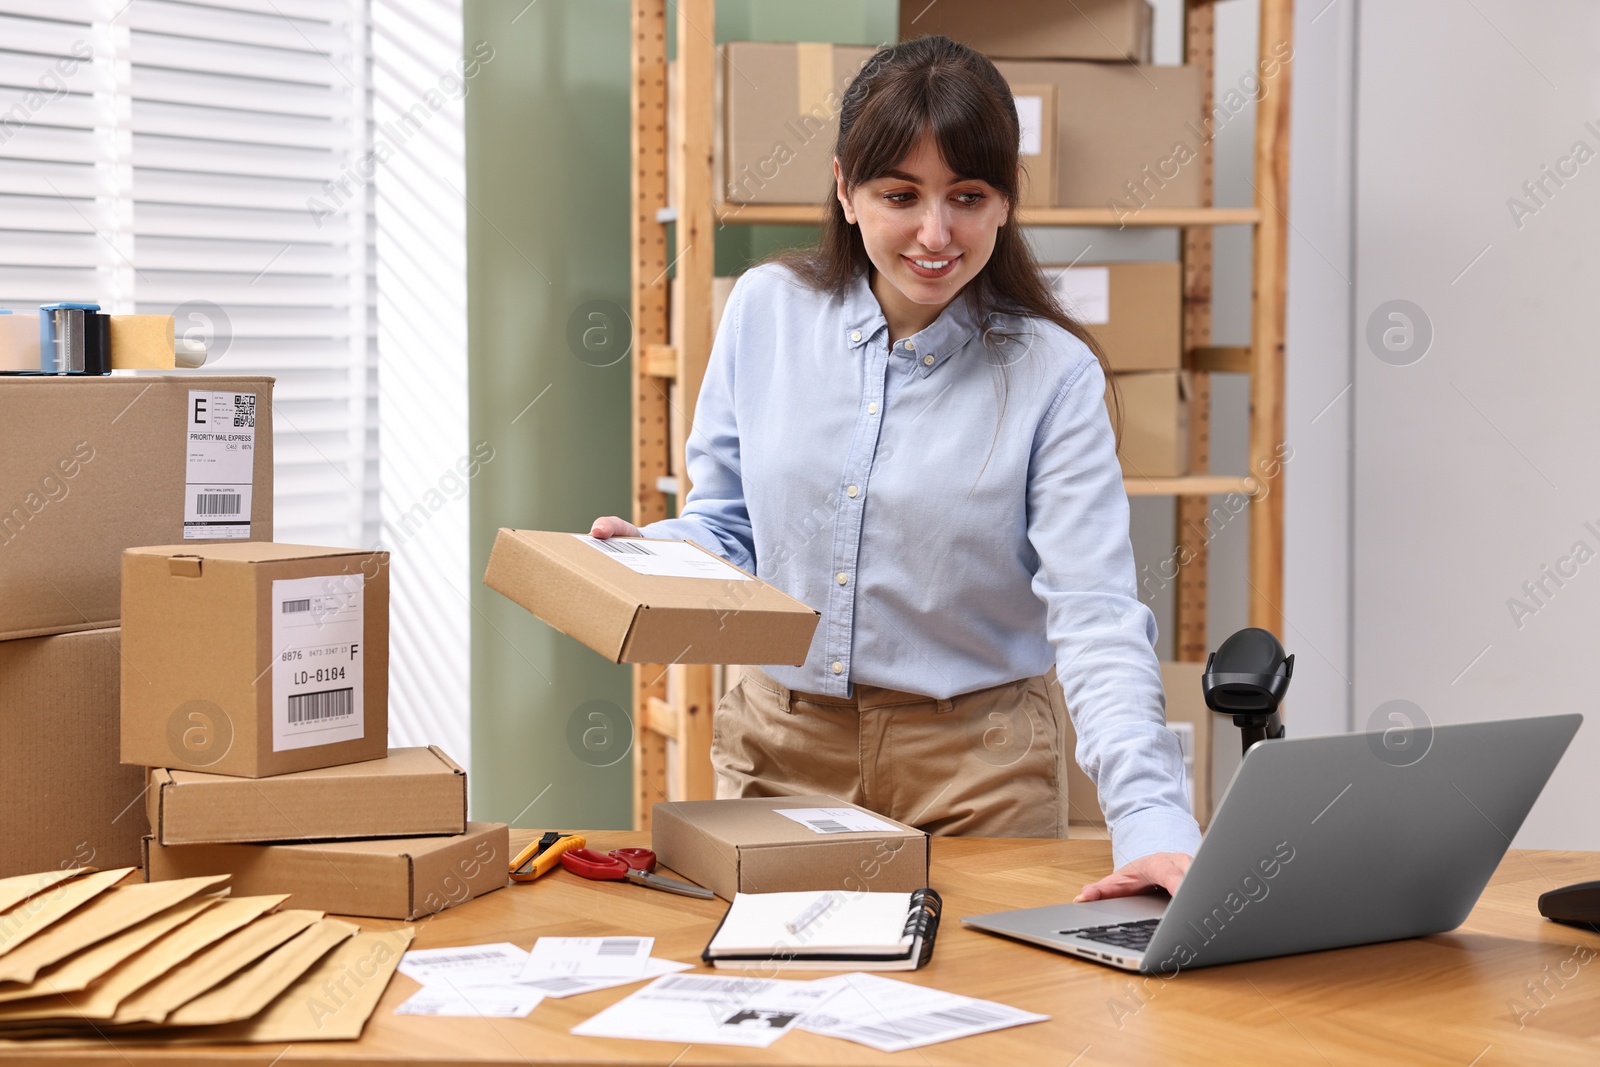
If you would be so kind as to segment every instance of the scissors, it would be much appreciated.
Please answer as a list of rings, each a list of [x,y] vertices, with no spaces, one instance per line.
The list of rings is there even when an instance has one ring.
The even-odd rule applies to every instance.
[[[586,842],[582,836],[564,834],[559,831],[550,831],[524,848],[510,863],[510,879],[519,882],[531,882],[551,870],[566,851],[584,846]]]
[[[559,861],[562,867],[582,877],[595,880],[621,880],[700,899],[714,899],[714,894],[708,889],[653,874],[657,864],[657,856],[652,850],[641,848],[623,848],[604,853],[588,848],[574,848],[561,853]]]

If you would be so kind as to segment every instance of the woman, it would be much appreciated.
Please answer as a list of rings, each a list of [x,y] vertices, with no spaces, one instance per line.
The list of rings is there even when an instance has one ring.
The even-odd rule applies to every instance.
[[[719,327],[687,449],[692,488],[679,517],[638,528],[614,516],[595,520],[592,535],[691,539],[818,609],[822,616],[804,666],[751,668],[716,710],[713,749],[719,796],[834,794],[935,833],[1065,837],[1067,810],[1061,725],[1072,708],[1081,765],[1097,783],[1112,835],[1116,872],[1080,892],[1079,900],[1178,886],[1200,836],[1187,805],[1179,742],[1165,729],[1154,617],[1137,599],[1125,496],[1105,404],[1106,366],[1085,331],[1061,311],[1013,220],[1018,181],[1018,121],[1009,88],[988,59],[944,37],[929,37],[880,50],[866,63],[843,97],[831,197],[819,245],[749,270],[736,284]]]

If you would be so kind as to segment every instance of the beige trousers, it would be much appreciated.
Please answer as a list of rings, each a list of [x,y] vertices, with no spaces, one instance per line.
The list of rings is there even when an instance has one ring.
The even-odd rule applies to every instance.
[[[744,667],[741,681],[722,698],[714,717],[712,751],[719,798],[822,794],[844,799],[932,834],[996,837],[1065,837],[1067,832],[1066,759],[1061,740],[1067,711],[1055,674],[1030,678],[942,700],[859,684],[850,699],[790,691],[756,668]]]

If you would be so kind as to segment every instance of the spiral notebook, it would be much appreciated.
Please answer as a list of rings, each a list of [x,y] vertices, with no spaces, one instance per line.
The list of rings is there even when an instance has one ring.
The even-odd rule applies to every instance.
[[[734,969],[761,963],[766,969],[887,971],[919,969],[932,957],[943,902],[936,890],[925,888],[909,893],[823,891],[753,894],[737,893],[716,932],[701,955],[705,964]]]

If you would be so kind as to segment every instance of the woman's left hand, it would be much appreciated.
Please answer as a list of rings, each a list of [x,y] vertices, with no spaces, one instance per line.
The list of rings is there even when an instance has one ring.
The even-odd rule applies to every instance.
[[[1171,894],[1176,892],[1191,862],[1191,856],[1179,853],[1153,853],[1132,861],[1103,879],[1085,886],[1074,899],[1074,903],[1085,902],[1137,894],[1159,888]]]

